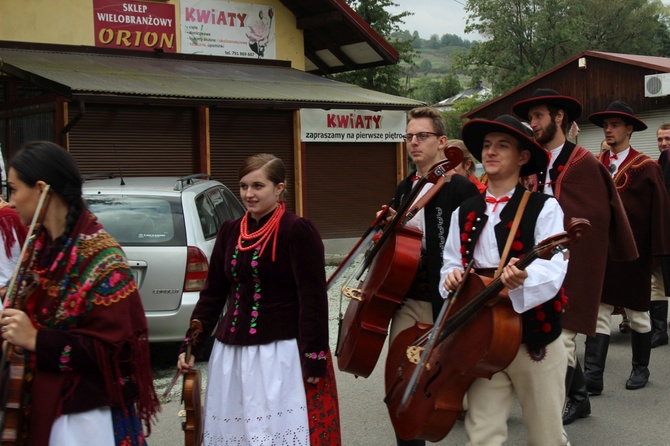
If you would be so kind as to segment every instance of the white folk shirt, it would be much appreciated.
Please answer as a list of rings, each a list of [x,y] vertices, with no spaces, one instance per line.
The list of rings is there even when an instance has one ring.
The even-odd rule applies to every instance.
[[[616,155],[617,159],[614,159],[615,154],[610,151],[609,156],[609,166],[605,166],[613,177],[618,171],[620,166],[627,157],[630,151],[630,146],[623,151],[617,154]],[[610,167],[614,164],[614,168]]]
[[[567,272],[568,262],[560,252],[549,260],[537,259],[526,268],[528,275],[523,285],[509,291],[509,295],[515,311],[520,314],[541,304],[551,299],[558,293]],[[487,203],[486,213],[488,221],[482,231],[473,253],[475,273],[477,268],[497,268],[500,262],[500,256],[494,230],[495,225],[500,222],[500,213],[507,203],[498,203],[495,213],[493,210],[495,203]],[[448,292],[443,286],[448,273],[455,269],[463,270],[461,250],[460,231],[458,218],[460,207],[452,213],[450,223],[449,236],[444,247],[443,260],[443,265],[440,272],[440,292],[443,298],[448,297]],[[538,217],[534,233],[535,244],[563,231],[564,214],[555,198],[549,198],[545,203]],[[511,197],[515,190],[511,190],[506,195]],[[488,191],[486,196],[491,196]]]
[[[410,227],[415,228],[423,232],[421,246],[422,251],[426,251],[425,223],[425,214],[423,208],[418,211],[414,217],[407,222],[406,227]],[[429,182],[423,185],[423,189],[419,193],[415,200],[412,204],[413,205],[424,196],[427,192],[434,184]],[[415,187],[418,181],[414,181],[412,187]]]
[[[543,193],[553,196],[553,192],[552,183],[549,172],[558,156],[559,156],[564,146],[564,143],[558,147],[548,152],[549,159],[549,163],[546,172],[544,188]]]

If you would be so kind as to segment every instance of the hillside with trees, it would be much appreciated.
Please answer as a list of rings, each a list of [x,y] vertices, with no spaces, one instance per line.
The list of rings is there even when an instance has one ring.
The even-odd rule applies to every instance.
[[[670,8],[660,0],[584,0],[578,3],[571,0],[465,0],[465,9],[469,17],[464,31],[482,36],[482,40],[469,41],[450,34],[422,37],[415,31],[402,30],[403,19],[413,13],[407,11],[397,14],[388,13],[387,8],[398,5],[391,0],[347,0],[350,6],[400,53],[400,60],[397,65],[339,74],[333,78],[374,90],[407,97],[433,104],[480,83],[492,89],[494,95],[502,94],[583,51],[589,50],[630,54],[670,57]],[[445,113],[449,125],[456,129],[448,135],[459,134],[462,114],[479,105],[477,99],[458,103],[457,110]]]

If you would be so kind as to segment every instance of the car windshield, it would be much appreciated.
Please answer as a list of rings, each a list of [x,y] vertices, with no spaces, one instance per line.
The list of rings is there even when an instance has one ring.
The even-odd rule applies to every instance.
[[[186,244],[186,237],[183,212],[179,198],[163,197],[108,195],[86,196],[89,208],[98,218],[107,231],[122,245],[129,246],[181,246]]]

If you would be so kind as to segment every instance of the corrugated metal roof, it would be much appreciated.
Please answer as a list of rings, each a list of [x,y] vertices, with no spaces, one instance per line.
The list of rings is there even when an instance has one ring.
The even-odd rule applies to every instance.
[[[84,99],[91,96],[112,95],[124,97],[146,97],[170,99],[186,99],[231,102],[276,101],[286,104],[295,104],[300,107],[322,107],[326,104],[360,107],[408,109],[423,104],[418,101],[365,89],[349,84],[334,81],[287,67],[218,62],[213,56],[211,61],[176,59],[167,54],[155,55],[151,53],[148,57],[0,48],[0,72],[4,72],[75,99]]]

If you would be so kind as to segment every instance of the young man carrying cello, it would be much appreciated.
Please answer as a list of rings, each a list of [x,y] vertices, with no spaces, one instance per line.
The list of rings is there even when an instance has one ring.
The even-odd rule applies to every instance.
[[[453,175],[448,183],[444,184],[437,194],[406,225],[422,230],[421,257],[417,273],[403,304],[395,313],[391,322],[389,346],[401,331],[414,326],[417,321],[432,324],[440,309],[442,301],[438,292],[440,267],[442,263],[442,251],[448,235],[449,215],[467,198],[478,195],[478,191],[475,185],[461,175]],[[444,122],[437,109],[429,107],[420,107],[408,111],[407,132],[404,137],[408,154],[418,169],[398,185],[392,206],[397,208],[410,192],[421,176],[429,172],[431,167],[444,159],[444,151],[448,141]],[[425,446],[424,440],[414,440],[406,441],[397,438],[398,446]],[[427,183],[417,198],[418,201],[433,185]]]
[[[540,145],[528,136],[522,123],[512,116],[504,115],[494,120],[471,120],[463,128],[463,140],[474,156],[481,160],[488,177],[487,192],[466,201],[452,214],[449,231],[451,235],[445,244],[440,291],[445,298],[459,286],[464,276],[464,266],[474,259],[474,273],[488,275],[497,268],[502,271],[499,276],[509,292],[509,298],[515,311],[521,315],[521,342],[515,357],[506,369],[494,374],[491,379],[475,378],[467,393],[468,410],[464,421],[470,446],[492,446],[504,444],[507,439],[507,420],[515,391],[521,404],[523,420],[528,432],[527,444],[540,446],[563,446],[569,443],[562,426],[562,412],[565,393],[564,381],[568,357],[561,339],[561,315],[566,301],[561,289],[568,263],[562,255],[555,255],[549,260],[537,259],[525,269],[518,269],[514,264],[536,244],[564,230],[564,215],[556,199],[547,195],[527,192],[519,183],[519,178],[536,172],[547,166],[547,155]],[[514,220],[518,221],[518,230],[512,231]]]

